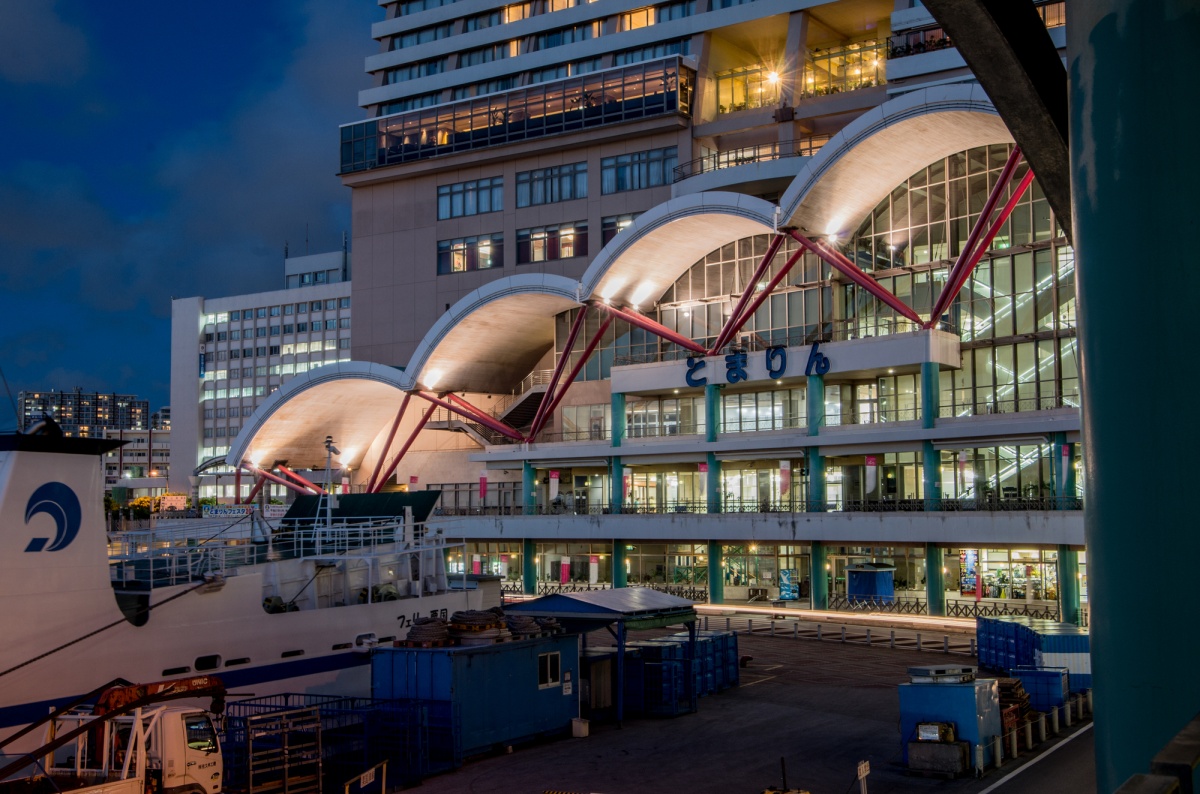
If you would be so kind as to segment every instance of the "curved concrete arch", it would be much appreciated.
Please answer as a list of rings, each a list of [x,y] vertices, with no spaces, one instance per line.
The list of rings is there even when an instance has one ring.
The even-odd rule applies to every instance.
[[[581,279],[582,295],[587,298],[607,299],[622,305],[643,303],[656,300],[701,257],[724,244],[746,237],[774,231],[775,205],[761,199],[737,193],[712,191],[677,197],[646,211],[605,246],[591,263]]]
[[[295,468],[323,468],[325,464],[324,438],[331,435],[341,454],[335,458],[335,465],[359,468],[366,452],[395,417],[407,385],[403,372],[395,368],[367,362],[344,362],[323,366],[293,378],[267,398],[247,421],[231,445],[226,461],[235,468],[242,460],[268,467],[274,460],[286,460]]]
[[[434,323],[414,351],[404,372],[407,391],[418,388],[479,392],[506,392],[532,369],[553,343],[553,319],[556,314],[579,305],[579,283],[572,279],[554,274],[525,273],[492,281],[460,299]]]
[[[907,93],[865,113],[834,136],[804,165],[780,200],[782,224],[795,226],[808,235],[842,234],[844,240],[881,199],[921,167],[950,154],[981,145],[1012,142],[1012,136],[982,88],[974,84],[957,84],[927,88]]]

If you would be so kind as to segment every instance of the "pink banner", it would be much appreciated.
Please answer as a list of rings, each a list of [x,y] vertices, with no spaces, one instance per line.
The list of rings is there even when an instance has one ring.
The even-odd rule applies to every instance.
[[[414,486],[418,484],[419,480],[418,475],[411,475],[409,478],[409,482],[410,486]]]
[[[867,455],[865,458],[865,465],[870,466],[877,466],[877,456],[871,455]]]
[[[488,486],[488,480],[486,472],[481,472],[479,478],[479,499],[482,507],[486,502]]]
[[[569,557],[562,557],[560,565],[560,583],[564,584],[569,583],[571,569]]]
[[[698,472],[703,473],[707,473],[709,469],[707,463],[698,463]]]
[[[791,487],[791,465],[789,460],[784,460],[780,462],[780,488],[781,494],[787,494]]]
[[[482,573],[482,563],[480,555],[473,555],[472,566],[472,573],[478,575]]]
[[[599,555],[591,555],[589,558],[589,564],[599,564]]]

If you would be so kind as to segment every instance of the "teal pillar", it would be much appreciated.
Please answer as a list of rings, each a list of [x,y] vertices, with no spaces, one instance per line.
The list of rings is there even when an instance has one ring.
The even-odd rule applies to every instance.
[[[1074,445],[1066,442],[1066,433],[1054,433],[1052,449],[1053,459],[1052,465],[1054,484],[1055,507],[1060,510],[1071,508],[1076,495],[1076,475],[1074,463]]]
[[[626,416],[626,395],[622,393],[612,393],[611,398],[611,422],[612,426],[611,447],[620,447],[626,434],[627,425]]]
[[[536,469],[531,462],[525,461],[523,465],[522,496],[525,515],[534,515],[537,511],[537,488]]]
[[[625,541],[619,540],[613,540],[612,563],[612,584],[614,588],[622,588],[627,586],[626,555],[626,545]]]
[[[705,414],[706,442],[717,442],[721,428],[721,384],[706,384],[705,389]]]
[[[623,465],[619,456],[612,456],[610,463],[610,512],[615,513],[620,513],[623,507],[624,497],[624,480]]]
[[[537,581],[536,544],[532,539],[523,539],[522,544],[522,581],[524,595],[536,595]]]
[[[941,507],[942,488],[941,477],[941,456],[931,440],[925,440],[923,444],[922,461],[924,507],[926,511],[939,511]],[[934,429],[939,413],[940,389],[939,365],[932,362],[921,362],[921,390],[922,426],[926,429]]]
[[[815,541],[811,543],[810,566],[810,593],[812,610],[827,610],[829,606],[829,573],[826,569],[826,556],[823,543]]]
[[[1078,553],[1066,545],[1059,545],[1057,555],[1057,568],[1059,589],[1060,619],[1064,622],[1072,623],[1078,625],[1081,617],[1081,594],[1078,559]]]
[[[709,604],[724,604],[724,583],[723,546],[719,542],[712,541],[708,542],[708,562]]]
[[[825,394],[823,376],[819,375],[808,375],[807,380],[806,401],[808,436],[817,436],[821,427],[825,425]]]
[[[944,565],[944,554],[942,548],[936,544],[926,543],[926,584],[928,607],[928,615],[933,616],[946,616],[946,595]]]
[[[706,490],[706,511],[710,514],[718,514],[722,512],[722,488],[721,461],[717,458],[715,453],[709,452],[706,457],[708,466]]]
[[[1165,555],[1184,564],[1200,558],[1194,503],[1187,496],[1195,486],[1195,472],[1185,457],[1200,444],[1200,423],[1187,419],[1186,397],[1200,390],[1200,369],[1185,363],[1196,323],[1185,296],[1200,294],[1200,269],[1184,265],[1163,270],[1157,291],[1171,297],[1170,306],[1143,312],[1145,295],[1130,287],[1130,254],[1143,248],[1136,240],[1153,229],[1194,229],[1200,160],[1182,154],[1194,149],[1200,114],[1195,90],[1172,78],[1195,68],[1195,42],[1200,40],[1200,12],[1194,3],[1069,0],[1067,35],[1070,146],[1080,377],[1087,505],[1084,515],[1089,591],[1091,658],[1095,696],[1094,749],[1097,791],[1114,792],[1133,774],[1148,772],[1152,758],[1200,712],[1199,635],[1188,627],[1182,605],[1196,605],[1195,577],[1147,564],[1143,554]],[[1153,468],[1151,494],[1134,495],[1138,460]],[[1154,58],[1130,57],[1144,48],[1153,41]],[[1158,379],[1168,372],[1169,387]]]
[[[808,512],[824,512],[826,508],[826,482],[824,458],[818,446],[813,446],[806,449],[805,465],[807,470],[807,482],[808,488],[806,496]]]

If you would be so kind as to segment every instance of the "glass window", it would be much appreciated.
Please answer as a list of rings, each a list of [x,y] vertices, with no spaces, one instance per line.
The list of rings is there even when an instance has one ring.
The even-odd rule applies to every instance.
[[[517,230],[517,264],[557,260],[587,255],[587,221],[524,229]]]
[[[557,166],[517,173],[516,196],[517,208],[554,203],[587,197],[587,162],[580,162],[561,166]]]
[[[602,194],[609,194],[670,184],[677,161],[677,146],[661,148],[601,159]]]
[[[439,275],[502,267],[503,263],[503,233],[492,234],[438,241],[438,252],[437,271]]]

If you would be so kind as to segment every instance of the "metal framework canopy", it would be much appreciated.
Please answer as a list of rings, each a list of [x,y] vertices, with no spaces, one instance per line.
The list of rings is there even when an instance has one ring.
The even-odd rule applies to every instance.
[[[326,460],[325,437],[331,436],[339,452],[333,459],[334,467],[359,469],[368,451],[381,435],[385,435],[403,398],[406,379],[399,369],[356,361],[324,366],[295,377],[265,400],[246,423],[231,446],[225,461],[236,468],[242,461],[269,468],[274,461],[286,461],[293,469],[323,468]]]

